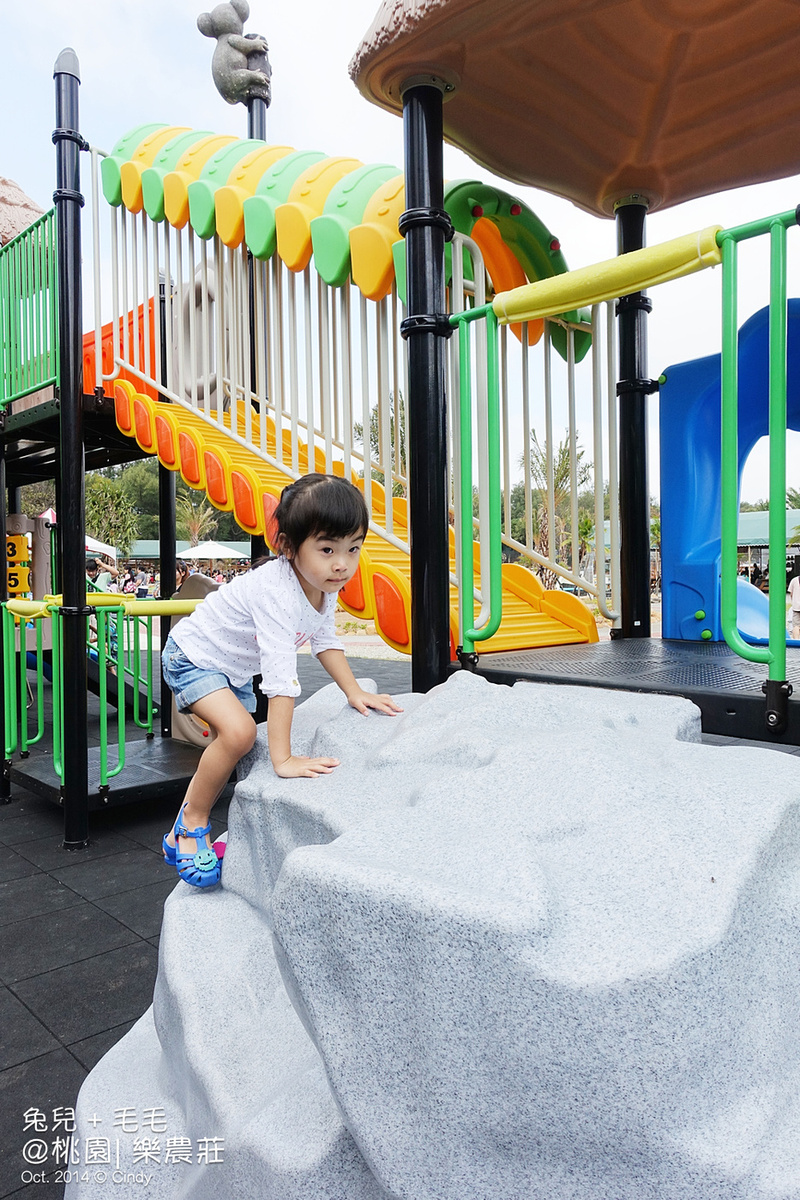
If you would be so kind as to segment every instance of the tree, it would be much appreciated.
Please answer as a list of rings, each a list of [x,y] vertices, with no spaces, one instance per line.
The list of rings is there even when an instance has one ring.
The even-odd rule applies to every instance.
[[[573,534],[570,528],[569,505],[571,483],[570,474],[570,450],[568,434],[556,448],[552,460],[554,512],[556,528],[552,531],[548,528],[549,518],[547,499],[548,477],[548,458],[545,447],[539,444],[536,429],[531,429],[530,436],[529,466],[532,484],[539,493],[537,551],[541,556],[559,561],[559,555],[570,545]],[[585,451],[577,447],[576,452],[577,465],[576,482],[578,488],[585,487],[590,475],[591,463],[583,462]],[[545,587],[551,589],[557,586],[558,576],[553,570],[539,566],[537,572]],[[521,465],[525,465],[524,455],[521,460]],[[577,529],[574,536],[580,536]]]
[[[192,495],[179,497],[176,503],[176,523],[179,534],[189,540],[191,546],[195,546],[217,531],[217,512],[208,502],[205,497],[201,497],[199,493],[192,493]]]
[[[398,391],[395,404],[395,392],[389,391],[389,434],[391,445],[391,468],[393,476],[398,475],[407,480],[406,419],[403,395]],[[369,425],[369,444],[371,458],[380,462],[381,456],[380,417],[379,408],[377,404],[370,410]],[[364,442],[364,428],[362,423],[355,423],[353,429],[355,442],[363,446]],[[398,480],[394,480],[391,493],[396,496],[404,496],[407,488]],[[382,484],[384,480],[384,473],[377,469],[372,469],[372,478]],[[397,438],[395,427],[395,413],[397,413]]]
[[[800,489],[788,487],[786,494],[786,507],[789,509],[800,509]]]
[[[119,476],[124,492],[138,513],[138,537],[154,539],[159,537],[159,461],[152,457],[123,466]],[[243,541],[246,536],[231,512],[215,511],[217,523],[215,536],[222,541]],[[190,488],[178,474],[176,486],[176,497],[194,503],[202,494]]]
[[[92,473],[86,476],[85,515],[86,531],[88,535],[117,548],[123,556],[128,555],[138,532],[138,516],[124,493],[120,483],[99,473]]]
[[[42,480],[24,486],[20,489],[21,493],[21,510],[23,514],[31,518],[35,518],[48,509],[55,508],[56,497],[55,492],[55,484],[53,480]]]

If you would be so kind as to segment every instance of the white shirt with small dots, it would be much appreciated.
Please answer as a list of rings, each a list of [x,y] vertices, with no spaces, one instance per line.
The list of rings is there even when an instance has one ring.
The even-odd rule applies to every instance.
[[[289,561],[280,557],[235,578],[209,594],[193,613],[178,622],[172,632],[172,638],[192,663],[203,669],[223,672],[235,686],[241,686],[259,672],[262,677],[261,690],[268,696],[299,696],[302,690],[297,678],[297,649],[308,641],[315,656],[328,649],[344,650],[335,633],[334,616],[337,600],[336,593],[326,595],[322,612],[316,610],[306,596]]]

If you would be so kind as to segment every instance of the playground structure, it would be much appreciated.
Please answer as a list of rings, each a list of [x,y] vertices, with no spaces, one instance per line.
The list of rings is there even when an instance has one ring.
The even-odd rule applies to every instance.
[[[656,384],[647,377],[643,330],[649,302],[641,293],[686,268],[684,246],[636,260],[646,210],[667,195],[651,185],[619,194],[615,203],[627,267],[566,273],[558,242],[513,195],[470,181],[445,188],[440,169],[440,105],[452,72],[445,63],[441,73],[401,88],[380,73],[381,103],[404,108],[412,132],[405,184],[396,169],[268,145],[262,135],[241,141],[167,126],[139,126],[106,156],[92,152],[95,331],[80,337],[77,212],[72,209],[79,140],[59,134],[59,237],[44,218],[18,242],[22,269],[8,287],[32,314],[3,340],[18,356],[3,376],[14,428],[14,400],[60,384],[63,521],[71,533],[82,526],[76,468],[94,422],[76,419],[85,411],[105,421],[115,409],[114,457],[157,454],[162,464],[162,578],[172,575],[169,480],[177,470],[257,538],[268,537],[270,514],[282,484],[310,466],[346,473],[364,488],[373,517],[362,573],[343,599],[352,613],[373,617],[388,643],[412,652],[415,689],[424,690],[462,665],[505,679],[573,666],[586,683],[584,647],[597,639],[593,620],[573,595],[544,591],[527,571],[499,561],[505,545],[590,593],[622,638],[592,651],[603,684],[619,681],[604,656],[636,662],[631,643],[649,635],[649,528],[643,428],[643,400]],[[551,401],[563,392],[570,460],[571,560],[567,566],[534,538],[530,462],[524,453],[525,539],[510,533],[511,447],[541,428],[549,476],[559,425]],[[601,527],[604,474],[608,469],[611,509],[608,579],[601,563],[593,583],[582,578],[577,557],[578,375],[581,364],[591,376],[595,527]],[[782,646],[746,650],[771,668],[768,734],[797,739]],[[66,549],[62,561],[73,577],[48,607],[69,630],[64,656],[85,655],[83,581]],[[77,130],[77,63],[63,56],[57,76],[58,130]],[[716,687],[684,688],[659,658],[657,672],[633,668],[634,686],[674,687],[700,701]],[[68,760],[60,792],[85,809],[85,755],[79,755],[71,785]],[[111,253],[102,259],[98,179],[111,212]],[[736,240],[728,232],[706,239],[705,266]],[[62,254],[58,281],[72,279],[67,302],[55,306],[52,266]],[[610,211],[595,182],[579,201],[593,210]],[[728,641],[742,651],[725,581]],[[460,325],[461,354],[443,352],[452,326]],[[619,295],[620,367],[616,367],[613,300]],[[537,370],[542,374],[545,404],[534,412]],[[552,487],[548,487],[544,521],[555,529]],[[450,396],[464,390],[460,408],[444,406],[445,376]],[[758,231],[791,225],[794,214],[782,214]],[[435,234],[423,257],[417,252],[423,228]],[[621,448],[618,542],[616,441]],[[554,364],[564,361],[565,383],[553,386]],[[727,322],[729,375],[736,320]],[[535,369],[529,352],[539,337],[543,353]],[[743,686],[760,692],[760,680],[745,672]],[[745,733],[745,725],[722,721],[723,731]],[[722,555],[730,568],[730,535]],[[65,698],[65,714],[81,709]],[[407,366],[400,335],[410,343]],[[682,192],[696,194],[696,177]]]
[[[397,225],[404,206],[403,176],[395,169],[245,140],[221,139],[166,127],[144,126],[125,136],[100,165],[104,195],[111,208],[111,321],[84,339],[84,379],[115,393],[118,426],[219,508],[232,513],[250,535],[266,536],[277,499],[286,483],[308,469],[340,472],[362,487],[373,521],[359,574],[340,599],[350,613],[371,620],[392,647],[410,653],[406,375],[399,327],[405,311],[403,243]],[[504,545],[541,563],[594,596],[601,611],[612,620],[602,563],[600,585],[581,576],[575,535],[569,567],[539,553],[534,543],[530,461],[525,461],[525,541],[511,536],[511,446],[523,447],[533,422],[533,372],[545,375],[541,413],[546,453],[553,457],[553,357],[565,359],[565,424],[570,445],[573,506],[570,530],[577,530],[576,366],[593,344],[593,326],[576,311],[526,325],[503,351]],[[522,201],[471,180],[448,186],[444,201],[457,227],[450,256],[450,294],[453,311],[528,279],[547,278],[567,268],[558,242]],[[583,605],[559,590],[545,594],[538,581],[512,564],[503,569],[503,620],[490,646],[496,650],[597,640],[595,625]],[[595,504],[602,514],[604,445],[616,441],[597,386],[592,421]],[[451,507],[456,531],[460,527],[460,422],[449,412]],[[460,643],[457,592],[461,580],[451,534],[451,659]],[[481,504],[475,531],[487,528],[486,453],[475,477]],[[474,579],[474,601],[482,606],[488,571],[486,564]],[[611,555],[609,583],[612,606],[619,589],[615,552]],[[485,380],[480,378],[477,427],[485,425]],[[169,277],[158,319],[156,281]],[[521,410],[512,415],[508,393],[521,393]],[[541,342],[545,360],[533,366],[532,347]],[[456,355],[451,366],[453,395],[458,395]],[[555,527],[551,484],[549,526]]]

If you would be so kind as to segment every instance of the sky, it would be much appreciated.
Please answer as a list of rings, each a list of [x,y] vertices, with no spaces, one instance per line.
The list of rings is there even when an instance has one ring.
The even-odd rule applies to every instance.
[[[246,137],[246,109],[225,104],[212,84],[210,67],[213,45],[195,27],[202,0],[41,0],[32,11],[21,5],[4,4],[0,112],[0,174],[13,180],[44,208],[50,207],[54,183],[54,99],[52,67],[61,49],[69,45],[77,52],[81,71],[81,132],[94,145],[107,151],[132,127],[154,121]],[[316,0],[278,5],[253,0],[245,32],[263,34],[270,45],[273,101],[268,115],[268,141],[402,167],[402,121],[363,100],[348,75],[347,66],[378,9],[377,0],[347,0],[342,6]],[[707,272],[657,289],[649,325],[650,374],[657,377],[668,365],[719,351],[719,272]],[[713,224],[727,226],[793,208],[800,198],[800,177],[740,189],[657,212],[648,218],[647,241],[651,244]],[[506,184],[505,189],[521,196],[560,240],[569,267],[576,268],[614,256],[616,247],[615,223],[588,215],[568,201],[538,190]],[[741,321],[767,301],[766,270],[755,260],[742,260]],[[757,447],[745,468],[741,498],[753,501],[767,495],[766,445]],[[492,176],[459,151],[445,147],[445,174],[448,179],[475,178],[492,183]],[[651,492],[658,493],[657,398],[650,400]],[[790,434],[788,483],[800,488],[800,435]],[[796,272],[790,266],[790,294],[800,294],[800,263]]]

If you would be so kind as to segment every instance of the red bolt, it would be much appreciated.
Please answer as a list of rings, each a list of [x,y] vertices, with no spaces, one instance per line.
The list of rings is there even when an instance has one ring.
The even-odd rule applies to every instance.
[[[553,252],[558,252],[561,248],[560,242],[557,238],[553,238],[550,243],[550,250]]]
[[[477,204],[472,207],[472,216],[477,219],[482,217],[484,213],[484,210],[482,206]]]
[[[521,205],[517,203],[513,203],[510,208],[510,212],[512,216],[519,216],[522,211]]]

